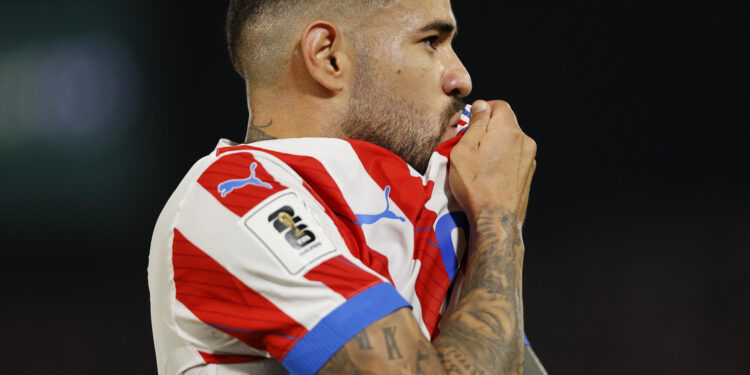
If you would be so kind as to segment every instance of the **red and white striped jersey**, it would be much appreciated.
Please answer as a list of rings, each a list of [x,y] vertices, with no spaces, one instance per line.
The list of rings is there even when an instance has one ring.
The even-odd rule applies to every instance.
[[[222,139],[215,151],[198,161],[179,185],[159,217],[152,240],[149,263],[152,321],[159,374],[261,374],[284,373],[315,374],[337,350],[362,329],[401,307],[410,306],[426,337],[434,338],[465,248],[469,222],[453,199],[447,184],[448,154],[458,138],[445,142],[434,152],[424,177],[388,150],[363,141],[323,138],[281,139],[236,146]]]

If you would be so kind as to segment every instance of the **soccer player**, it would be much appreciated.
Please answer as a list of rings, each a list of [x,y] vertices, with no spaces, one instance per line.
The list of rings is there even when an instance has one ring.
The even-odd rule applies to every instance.
[[[474,102],[468,130],[455,134],[463,99],[471,90],[471,78],[451,47],[457,25],[448,0],[230,0],[227,21],[227,36],[231,61],[246,83],[250,117],[245,145],[225,141],[193,166],[165,206],[154,230],[149,266],[153,327],[159,374],[530,374],[544,371],[524,341],[521,281],[524,247],[521,234],[535,162],[536,144],[522,132],[510,107],[502,101]]]

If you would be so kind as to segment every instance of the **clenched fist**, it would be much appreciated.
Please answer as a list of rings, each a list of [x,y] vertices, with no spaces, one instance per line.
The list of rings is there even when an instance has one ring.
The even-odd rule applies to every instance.
[[[510,106],[505,101],[493,101],[487,102],[479,100],[473,104],[470,124],[464,136],[453,149],[450,155],[450,165],[449,182],[454,196],[470,218],[475,219],[484,208],[503,208],[512,212],[518,217],[519,225],[524,221],[531,182],[536,166],[535,158],[537,147],[535,142],[522,131]]]

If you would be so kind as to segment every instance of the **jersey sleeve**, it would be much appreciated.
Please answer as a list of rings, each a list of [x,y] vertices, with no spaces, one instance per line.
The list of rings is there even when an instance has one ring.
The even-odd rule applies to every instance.
[[[264,352],[279,361],[293,374],[314,374],[353,336],[367,326],[394,311],[409,304],[387,280],[352,256],[331,217],[297,174],[278,159],[261,151],[240,151],[222,154],[206,168],[182,199],[173,225],[172,256],[174,291],[182,335],[192,340],[204,358],[233,357],[226,339],[238,340],[257,352]]]

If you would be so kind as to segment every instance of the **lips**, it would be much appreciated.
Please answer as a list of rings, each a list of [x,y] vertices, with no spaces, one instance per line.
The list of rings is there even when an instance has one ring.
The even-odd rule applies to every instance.
[[[441,123],[444,125],[441,129],[442,132],[439,144],[456,136],[458,132],[458,127],[461,121],[462,110],[466,107],[465,103],[459,99],[454,98],[445,108],[441,115]]]
[[[449,123],[449,127],[455,129],[453,130],[457,129],[459,121],[460,121],[461,111],[458,111],[452,116],[450,121]]]
[[[461,113],[459,111],[452,116],[448,122],[448,124],[443,130],[439,143],[449,140],[457,135],[458,125],[460,118]]]

